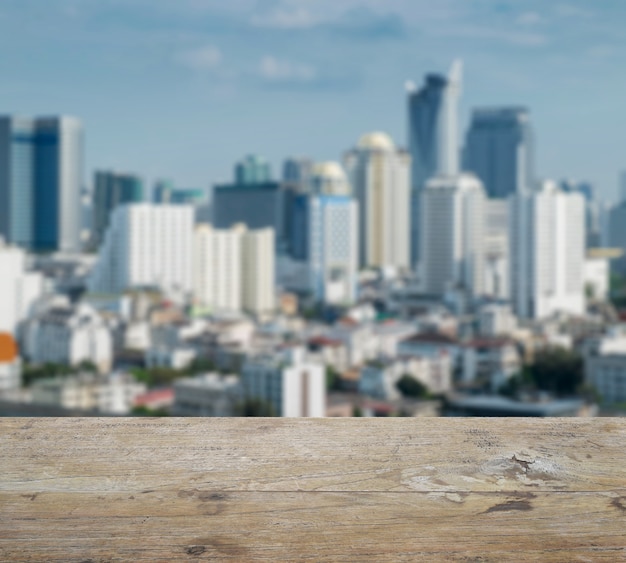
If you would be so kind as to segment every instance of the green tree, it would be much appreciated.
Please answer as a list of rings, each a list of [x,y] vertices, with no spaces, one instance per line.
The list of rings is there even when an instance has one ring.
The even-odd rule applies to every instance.
[[[362,409],[358,406],[355,405],[353,408],[353,412],[352,416],[355,417],[363,417],[363,413]]]
[[[341,379],[339,373],[331,366],[326,366],[326,387],[327,391],[331,391],[340,389],[341,385]]]
[[[263,400],[254,398],[250,398],[245,400],[238,409],[240,416],[247,417],[273,417],[277,416],[273,405]]]
[[[420,399],[426,399],[430,397],[430,394],[426,386],[408,374],[404,374],[396,384],[396,388],[401,392],[403,396]]]
[[[533,380],[538,389],[551,392],[557,395],[571,395],[575,394],[584,381],[584,372],[583,359],[579,351],[571,350],[560,347],[550,347],[536,353],[534,362],[529,368]]]
[[[143,406],[137,406],[132,409],[131,414],[134,416],[157,417],[165,417],[170,416],[168,412],[164,409],[150,409],[149,407]]]

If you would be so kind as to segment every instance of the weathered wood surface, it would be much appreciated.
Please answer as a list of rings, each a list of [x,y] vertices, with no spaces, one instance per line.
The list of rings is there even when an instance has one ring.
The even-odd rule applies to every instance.
[[[472,562],[533,561],[626,561],[626,419],[391,419],[0,419],[0,560],[5,561],[443,561]]]

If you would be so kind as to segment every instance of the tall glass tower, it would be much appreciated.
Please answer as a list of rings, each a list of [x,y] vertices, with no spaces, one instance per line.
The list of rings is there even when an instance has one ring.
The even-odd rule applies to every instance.
[[[69,117],[30,118],[0,117],[0,234],[9,241],[35,251],[53,251],[57,250],[73,252],[80,250],[82,164],[83,160],[83,130],[79,120]]]
[[[436,74],[427,74],[424,86],[419,90],[412,84],[407,84],[408,98],[408,144],[412,161],[411,170],[411,260],[414,267],[419,262],[420,256],[419,230],[420,202],[421,195],[427,181],[434,176],[454,176],[459,172],[458,107],[462,84],[462,61],[455,61],[447,77]]]
[[[464,169],[473,172],[482,180],[489,198],[506,198],[510,195],[524,191],[534,184],[533,155],[533,138],[527,109],[519,107],[505,107],[501,108],[483,108],[474,110],[470,127],[468,131],[464,153]]]

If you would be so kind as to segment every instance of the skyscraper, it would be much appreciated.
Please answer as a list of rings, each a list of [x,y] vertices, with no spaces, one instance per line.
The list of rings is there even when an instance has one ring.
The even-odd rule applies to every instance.
[[[248,155],[235,165],[235,180],[237,184],[243,185],[267,183],[271,181],[271,171],[269,163],[263,158],[257,155]]]
[[[309,177],[313,163],[311,159],[304,157],[290,157],[285,160],[283,166],[283,182],[298,187],[300,191],[307,191]]]
[[[411,262],[413,266],[419,262],[420,248],[419,237],[420,200],[419,195],[424,188],[427,180],[436,175],[453,176],[459,172],[458,107],[462,84],[462,61],[454,61],[448,77],[436,74],[427,74],[424,86],[419,90],[412,84],[407,84],[408,96],[408,144],[412,161],[411,174]]]
[[[308,180],[309,192],[316,195],[326,195],[349,196],[352,194],[352,190],[343,167],[337,162],[320,162],[312,166]]]
[[[447,289],[463,289],[471,295],[478,296],[484,294],[485,276],[485,236],[486,200],[484,189],[479,179],[469,173],[455,176],[437,176],[428,181],[422,195],[421,239],[422,275],[423,288],[425,292],[436,295],[443,295]]]
[[[117,206],[127,203],[140,203],[144,201],[144,184],[142,179],[135,175],[127,173],[120,173],[112,171],[97,171],[95,175],[93,212],[94,216],[92,241],[97,248],[101,242],[109,222],[111,213]]]
[[[80,250],[82,162],[83,140],[82,126],[77,119],[69,117],[34,118],[0,117],[0,234],[9,241],[31,250],[40,251],[59,250],[73,252]]]
[[[406,269],[410,267],[410,156],[404,151],[397,149],[389,136],[384,133],[376,132],[361,136],[356,148],[346,154],[345,162],[353,192],[359,206],[359,239],[360,243],[359,260],[361,267],[392,267]]]
[[[520,318],[543,319],[558,311],[578,315],[585,314],[584,278],[585,248],[585,206],[583,196],[579,193],[565,193],[555,182],[543,182],[535,192],[517,194],[510,197],[510,234],[511,296],[515,312]]]
[[[622,202],[626,201],[626,170],[621,172],[620,177],[620,182],[619,201]]]
[[[483,183],[489,198],[505,198],[512,194],[518,193],[530,188],[534,181],[532,132],[527,108],[505,107],[503,108],[482,108],[474,110],[470,127],[467,134],[463,163],[464,169],[477,175]]]
[[[311,290],[316,301],[328,304],[344,305],[353,303],[357,297],[358,251],[358,204],[351,197],[328,195],[326,196],[310,196],[308,200],[308,214],[306,225],[308,232],[308,258]]]
[[[153,189],[152,198],[153,203],[161,204],[162,203],[171,203],[172,194],[175,188],[173,180],[161,179],[156,181]]]

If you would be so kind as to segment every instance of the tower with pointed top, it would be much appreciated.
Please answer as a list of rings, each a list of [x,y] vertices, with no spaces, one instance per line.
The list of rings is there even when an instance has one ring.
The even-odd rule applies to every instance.
[[[462,80],[463,68],[462,61],[455,60],[447,77],[439,74],[427,74],[423,88],[417,89],[411,84],[407,84],[408,98],[408,144],[412,162],[411,175],[411,261],[414,267],[420,262],[420,200],[427,181],[434,176],[456,176],[459,171],[459,132],[458,107],[462,89]]]

